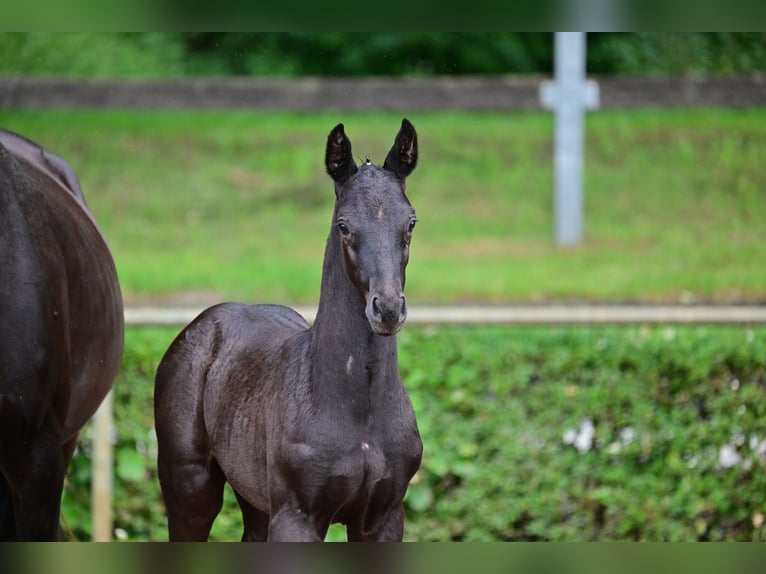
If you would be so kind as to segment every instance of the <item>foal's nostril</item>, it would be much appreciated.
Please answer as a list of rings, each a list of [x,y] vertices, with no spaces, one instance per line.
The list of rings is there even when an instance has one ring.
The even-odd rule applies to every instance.
[[[406,298],[400,293],[390,295],[384,294],[371,295],[368,300],[366,310],[366,314],[374,331],[379,334],[390,335],[396,333],[406,319],[407,313],[407,305]]]

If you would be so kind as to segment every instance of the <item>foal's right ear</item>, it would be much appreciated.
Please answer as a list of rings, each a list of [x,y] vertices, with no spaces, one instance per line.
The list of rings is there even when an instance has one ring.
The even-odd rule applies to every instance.
[[[341,122],[332,130],[328,136],[325,158],[325,164],[327,172],[336,183],[342,184],[358,170],[352,155],[351,143],[344,131],[344,126]]]

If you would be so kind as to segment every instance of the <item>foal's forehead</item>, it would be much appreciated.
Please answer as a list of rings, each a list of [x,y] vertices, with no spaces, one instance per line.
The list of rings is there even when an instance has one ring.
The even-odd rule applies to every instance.
[[[359,169],[346,183],[339,198],[339,205],[351,209],[373,205],[384,204],[388,206],[399,206],[404,209],[412,209],[404,191],[404,182],[388,170],[370,163],[365,163]]]

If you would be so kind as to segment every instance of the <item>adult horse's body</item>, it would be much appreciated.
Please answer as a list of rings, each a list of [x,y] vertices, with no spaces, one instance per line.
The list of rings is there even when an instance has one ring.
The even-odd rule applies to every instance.
[[[17,134],[0,129],[0,539],[37,540],[56,540],[64,477],[75,446],[77,435],[109,390],[119,369],[123,347],[123,306],[114,263],[103,236],[87,208],[77,178],[65,161]]]
[[[159,476],[167,509],[170,540],[205,540],[221,506],[224,483],[228,481],[235,491],[244,517],[244,540],[323,540],[332,521],[346,524],[349,540],[401,540],[403,535],[403,496],[421,460],[422,447],[414,412],[399,375],[395,334],[406,319],[404,280],[415,214],[404,192],[405,180],[417,163],[416,131],[405,119],[382,168],[368,161],[357,169],[342,123],[329,133],[325,159],[327,171],[335,183],[336,200],[333,223],[326,246],[319,306],[313,327],[294,311],[283,306],[224,304],[206,310],[179,334],[163,358],[156,375],[155,414],[159,446]]]

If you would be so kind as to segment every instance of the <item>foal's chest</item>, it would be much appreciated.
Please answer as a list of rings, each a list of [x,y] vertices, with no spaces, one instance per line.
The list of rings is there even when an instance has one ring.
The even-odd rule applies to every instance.
[[[316,385],[313,389],[322,389],[312,396],[313,408],[305,416],[292,419],[290,443],[294,447],[301,446],[290,457],[289,473],[292,477],[293,489],[305,510],[342,522],[352,521],[360,516],[366,516],[372,506],[382,511],[401,503],[410,480],[419,466],[422,447],[414,411],[395,368],[383,368],[385,362],[369,363],[361,351],[356,351],[344,362],[342,371],[321,381],[342,382],[343,393],[324,392],[332,385]]]
[[[403,498],[408,484],[420,461],[420,440],[416,429],[398,428],[395,432],[376,435],[363,432],[355,432],[347,427],[346,433],[328,435],[320,432],[309,439],[310,448],[302,449],[300,460],[294,460],[293,472],[301,476],[299,483],[310,488],[298,489],[307,495],[306,506],[315,510],[334,515],[339,519],[347,512],[356,513],[364,510],[372,499],[392,505]],[[412,433],[411,441],[399,436],[401,432]]]
[[[412,474],[405,470],[412,465],[408,463],[410,453],[400,452],[389,444],[384,445],[371,439],[354,440],[347,450],[335,458],[326,478],[325,486],[320,493],[321,505],[334,514],[338,520],[345,522],[357,516],[366,515],[371,504],[385,508],[393,506],[403,497]]]
[[[331,440],[316,445],[316,453],[319,459],[314,461],[325,468],[328,476],[346,477],[359,482],[361,488],[392,476],[408,481],[410,476],[403,477],[406,468],[410,467],[416,454],[404,438],[405,433],[409,434],[408,429],[399,427],[382,432],[355,432],[351,430]]]

